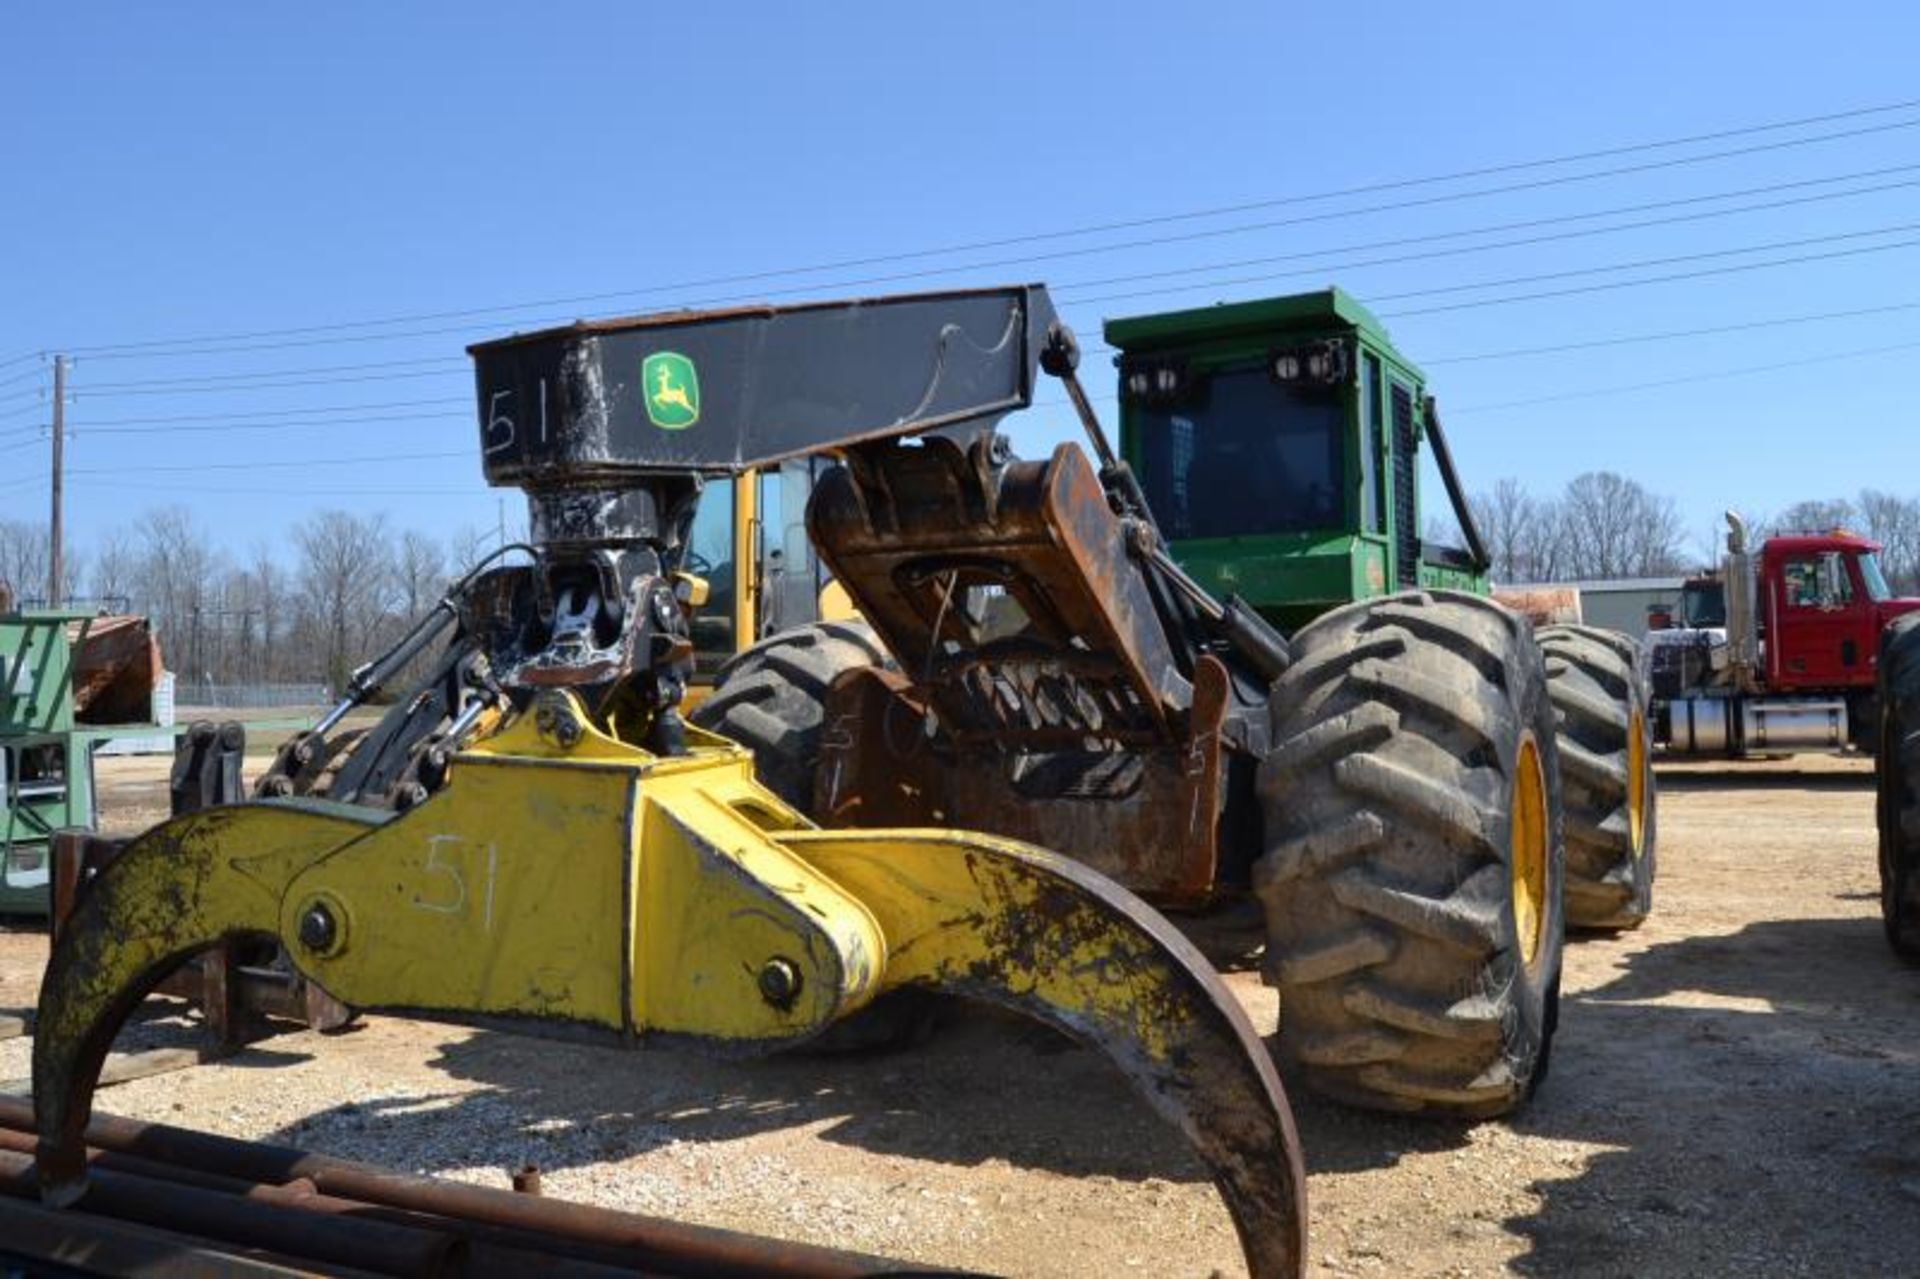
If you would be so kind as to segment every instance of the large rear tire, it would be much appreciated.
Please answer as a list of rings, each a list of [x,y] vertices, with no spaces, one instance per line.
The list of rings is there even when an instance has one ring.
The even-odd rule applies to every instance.
[[[692,712],[691,721],[697,726],[730,738],[753,752],[758,780],[799,811],[813,817],[813,782],[820,755],[827,694],[835,679],[846,670],[887,665],[890,659],[869,625],[860,621],[830,621],[810,624],[770,637],[736,655],[717,671],[715,691]]]
[[[1897,619],[1883,636],[1878,667],[1878,698],[1880,709],[1880,737],[1876,763],[1879,860],[1883,920],[1888,943],[1899,956],[1920,963],[1920,613]]]
[[[1295,663],[1274,687],[1274,747],[1259,771],[1267,850],[1255,868],[1255,887],[1269,915],[1265,977],[1281,991],[1280,1053],[1315,1090],[1361,1107],[1479,1119],[1508,1112],[1524,1102],[1545,1076],[1557,1013],[1562,941],[1562,817],[1553,714],[1542,657],[1523,618],[1478,595],[1437,591],[1397,595],[1347,606],[1309,624],[1294,639]]]
[[[1566,816],[1566,916],[1569,927],[1614,930],[1637,928],[1651,912],[1656,863],[1656,785],[1653,772],[1647,689],[1633,640],[1617,632],[1582,625],[1555,625],[1538,630],[1558,726],[1558,748]]]

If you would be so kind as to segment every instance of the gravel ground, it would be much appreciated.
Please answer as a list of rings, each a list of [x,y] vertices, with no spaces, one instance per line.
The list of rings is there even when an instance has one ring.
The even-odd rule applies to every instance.
[[[1920,1271],[1920,971],[1895,963],[1882,943],[1876,911],[1870,767],[1858,760],[1809,759],[1729,768],[1664,767],[1656,917],[1637,933],[1571,944],[1552,1077],[1522,1116],[1469,1129],[1343,1111],[1295,1093],[1311,1183],[1313,1268],[1323,1275],[1909,1275]],[[667,1053],[631,1054],[377,1017],[344,1034],[287,1033],[223,1063],[117,1086],[102,1095],[102,1109],[499,1186],[524,1162],[541,1166],[548,1194],[917,1259],[1031,1275],[1239,1273],[1226,1214],[1188,1156],[1096,1058],[1040,1030],[988,1016],[965,1016],[917,1051],[863,1059],[798,1057],[723,1065]],[[113,824],[136,827],[158,815],[165,767],[138,760],[102,762],[103,797]],[[0,1012],[30,1007],[46,946],[42,935],[0,934]],[[192,1024],[161,1000],[130,1036],[140,1044],[192,1042]],[[1272,1030],[1276,1004],[1250,971],[1228,974],[1261,1029]],[[0,1042],[0,1079],[26,1074],[27,1045]]]

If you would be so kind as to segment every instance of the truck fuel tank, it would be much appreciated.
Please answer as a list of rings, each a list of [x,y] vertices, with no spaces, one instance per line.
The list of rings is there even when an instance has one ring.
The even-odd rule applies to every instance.
[[[1847,707],[1843,700],[1832,698],[1758,698],[1697,696],[1678,698],[1669,704],[1665,747],[1670,754],[1735,756],[1760,753],[1844,749],[1849,739]]]

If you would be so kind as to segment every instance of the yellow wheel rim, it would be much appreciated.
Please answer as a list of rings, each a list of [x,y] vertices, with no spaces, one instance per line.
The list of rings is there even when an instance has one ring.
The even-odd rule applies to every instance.
[[[1549,859],[1546,786],[1538,746],[1531,732],[1522,737],[1515,768],[1510,829],[1512,898],[1517,940],[1523,965],[1531,969],[1542,951]]]
[[[1631,714],[1627,747],[1627,802],[1631,849],[1632,856],[1637,859],[1643,855],[1648,797],[1646,750],[1645,746],[1646,730],[1642,714],[1636,710]]]

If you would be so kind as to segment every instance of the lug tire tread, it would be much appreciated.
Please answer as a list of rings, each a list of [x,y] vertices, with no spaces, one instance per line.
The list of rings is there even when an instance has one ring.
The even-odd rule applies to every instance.
[[[820,754],[828,691],[840,674],[859,667],[891,665],[884,648],[864,621],[815,622],[762,640],[729,660],[717,671],[714,692],[690,714],[692,724],[726,737],[753,751],[758,779],[797,810],[812,815],[813,781]]]
[[[1254,868],[1254,885],[1269,917],[1265,977],[1281,991],[1280,1057],[1319,1093],[1370,1109],[1471,1119],[1506,1113],[1521,1104],[1545,1075],[1557,1001],[1561,939],[1559,785],[1544,663],[1525,620],[1487,599],[1458,592],[1407,592],[1333,610],[1294,636],[1295,662],[1272,690],[1273,748],[1258,771],[1268,847]],[[1524,731],[1537,742],[1547,793],[1548,881],[1538,959],[1523,967],[1511,901],[1509,825],[1513,771]]]
[[[1883,923],[1888,943],[1898,957],[1920,964],[1920,613],[1896,619],[1882,636],[1877,672],[1880,715],[1878,751],[1876,760],[1878,848]]]
[[[1656,785],[1652,769],[1651,722],[1645,678],[1633,640],[1616,632],[1580,624],[1542,627],[1537,635],[1546,658],[1550,695],[1556,713],[1567,822],[1566,916],[1570,928],[1621,931],[1638,927],[1651,913],[1656,866]],[[1634,848],[1629,810],[1629,729],[1637,710],[1642,728],[1641,754],[1646,802],[1640,850]]]

